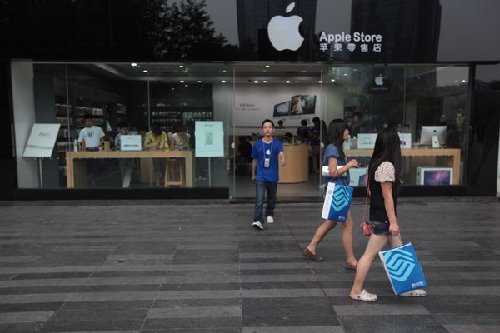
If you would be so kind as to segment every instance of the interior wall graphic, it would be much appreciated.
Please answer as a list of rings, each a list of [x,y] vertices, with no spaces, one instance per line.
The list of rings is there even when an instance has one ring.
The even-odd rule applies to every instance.
[[[320,85],[315,86],[294,84],[289,86],[277,85],[264,85],[260,86],[252,85],[241,85],[236,87],[235,92],[235,105],[234,122],[236,127],[259,127],[261,121],[267,118],[271,119],[276,123],[282,119],[285,127],[296,127],[300,125],[302,119],[307,119],[310,125],[313,117],[321,115],[322,106],[321,103],[321,89]]]

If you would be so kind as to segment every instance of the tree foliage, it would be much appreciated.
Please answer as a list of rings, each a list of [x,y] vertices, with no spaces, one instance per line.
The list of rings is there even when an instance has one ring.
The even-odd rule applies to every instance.
[[[237,52],[237,47],[227,44],[225,37],[216,33],[211,19],[206,11],[206,2],[194,0],[171,1],[167,0],[31,0],[0,0],[0,34],[1,56],[6,58],[25,57],[38,59],[123,60],[139,59],[146,60],[227,60],[234,57]]]

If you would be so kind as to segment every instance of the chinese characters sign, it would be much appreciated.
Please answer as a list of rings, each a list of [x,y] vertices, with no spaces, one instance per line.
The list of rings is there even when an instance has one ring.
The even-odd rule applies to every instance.
[[[332,52],[342,52],[346,50],[350,52],[373,53],[378,53],[382,52],[382,45],[383,37],[379,34],[366,34],[362,32],[355,32],[351,34],[343,32],[342,33],[332,34],[322,32],[319,39],[319,44],[321,52],[326,52],[330,48]]]

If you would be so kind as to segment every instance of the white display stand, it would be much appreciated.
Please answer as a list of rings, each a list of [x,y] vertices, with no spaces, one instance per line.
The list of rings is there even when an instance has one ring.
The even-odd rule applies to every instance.
[[[440,146],[438,138],[435,134],[433,137],[432,135],[432,148],[440,148]]]

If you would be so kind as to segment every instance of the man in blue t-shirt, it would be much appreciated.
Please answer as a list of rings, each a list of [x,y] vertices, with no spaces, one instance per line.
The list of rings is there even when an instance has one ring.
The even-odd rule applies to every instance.
[[[263,224],[262,211],[264,199],[264,195],[267,189],[266,223],[274,223],[273,216],[274,207],[276,202],[277,190],[277,183],[279,179],[278,160],[281,166],[285,166],[286,163],[282,143],[278,140],[273,139],[274,128],[274,124],[271,120],[267,119],[262,122],[262,131],[263,137],[255,142],[252,149],[252,178],[256,183],[256,200],[254,214],[254,220],[251,226],[259,231],[263,230]]]

